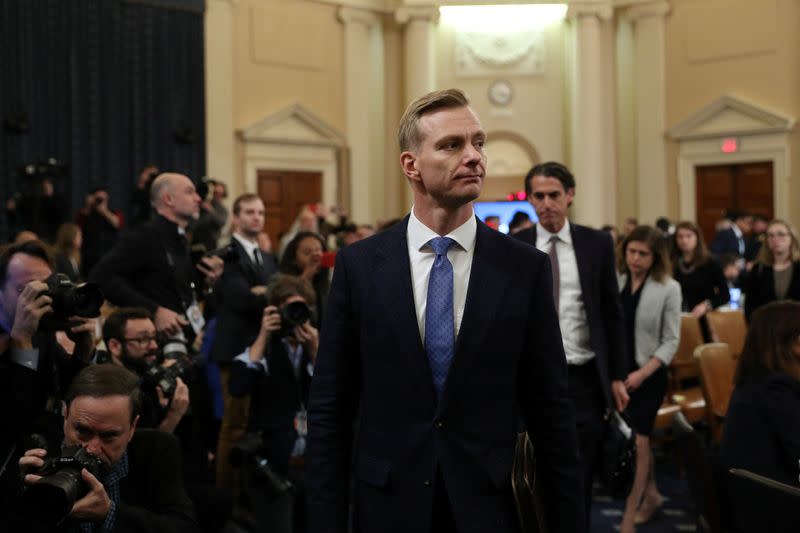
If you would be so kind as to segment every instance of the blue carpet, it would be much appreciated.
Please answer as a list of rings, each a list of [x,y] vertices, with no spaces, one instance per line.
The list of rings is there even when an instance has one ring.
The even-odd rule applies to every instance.
[[[678,468],[670,457],[663,456],[656,451],[656,480],[659,490],[666,498],[660,511],[656,513],[651,521],[637,527],[637,533],[659,533],[692,532],[696,531],[694,507],[686,479],[679,476]],[[596,484],[593,490],[591,533],[610,533],[618,531],[624,508],[624,501],[611,499],[600,485]]]

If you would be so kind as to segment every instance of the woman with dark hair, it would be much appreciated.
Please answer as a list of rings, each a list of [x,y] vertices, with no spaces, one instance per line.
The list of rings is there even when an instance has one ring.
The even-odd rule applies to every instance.
[[[800,302],[781,301],[766,304],[753,313],[735,377],[735,388],[728,408],[720,450],[721,463],[727,468],[741,468],[798,488],[800,449]],[[749,480],[730,477],[727,485],[731,516],[737,531],[797,531],[800,524],[800,507],[787,496],[776,490],[764,489]]]
[[[650,437],[658,409],[665,397],[667,385],[667,368],[677,350],[680,334],[681,289],[678,283],[670,277],[671,267],[666,242],[661,231],[649,226],[638,226],[626,237],[621,246],[618,261],[618,280],[627,330],[631,371],[624,382],[630,396],[627,412],[636,435],[637,456],[634,483],[627,499],[620,529],[621,533],[632,533],[636,524],[647,522],[664,501],[655,484],[653,457],[650,447]]]
[[[81,261],[82,233],[80,227],[75,224],[69,223],[60,225],[57,231],[54,249],[54,256],[56,268],[56,272],[67,275],[71,281],[76,283],[81,281],[80,273]]]
[[[289,242],[281,257],[279,267],[280,273],[298,276],[307,280],[312,284],[316,295],[316,314],[314,322],[317,328],[321,327],[322,323],[325,304],[330,286],[329,268],[323,268],[321,263],[322,255],[327,249],[323,239],[318,233],[307,231],[301,231]]]
[[[745,302],[745,316],[749,320],[755,309],[770,302],[784,299],[800,301],[800,243],[794,230],[787,221],[775,219],[768,224],[766,235],[766,245],[761,247],[755,263],[744,284]]]
[[[676,227],[673,237],[674,268],[673,272],[674,278],[681,286],[682,292],[682,310],[699,318],[705,341],[711,341],[711,337],[704,317],[707,312],[727,303],[730,299],[730,293],[722,270],[718,263],[712,259],[705,245],[699,226],[693,222],[687,221],[681,221]]]

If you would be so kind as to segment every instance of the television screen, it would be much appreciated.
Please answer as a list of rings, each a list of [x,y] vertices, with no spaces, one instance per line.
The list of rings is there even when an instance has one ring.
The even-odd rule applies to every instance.
[[[499,231],[507,234],[509,230],[508,225],[516,212],[523,211],[529,215],[531,221],[536,222],[538,219],[532,206],[527,201],[507,201],[479,202],[477,201],[473,203],[475,213],[481,221],[485,221],[488,216],[498,216],[500,220]]]

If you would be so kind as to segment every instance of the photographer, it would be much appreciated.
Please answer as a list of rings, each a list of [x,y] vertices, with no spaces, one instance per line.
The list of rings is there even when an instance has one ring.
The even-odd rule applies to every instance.
[[[109,206],[109,194],[107,188],[99,187],[86,196],[84,205],[76,216],[76,223],[81,227],[83,234],[83,243],[81,251],[82,257],[82,275],[86,278],[93,267],[105,253],[113,247],[117,240],[119,231],[124,228],[124,220],[122,212],[118,209],[112,210]]]
[[[153,317],[145,308],[120,308],[107,317],[103,326],[103,338],[113,363],[123,366],[143,379],[142,390],[142,406],[139,426],[145,428],[157,428],[172,434],[190,407],[189,388],[180,376],[175,378],[175,385],[169,396],[165,395],[163,389],[147,376],[157,373],[159,365],[167,369],[177,363],[173,358],[159,363],[159,349]]]
[[[4,429],[0,434],[0,465],[8,465],[8,470],[0,470],[0,503],[7,504],[9,491],[13,491],[16,483],[16,473],[12,471],[20,452],[18,440],[34,432],[48,435],[59,433],[61,424],[61,400],[73,377],[86,365],[93,355],[95,320],[87,318],[70,317],[70,324],[63,328],[75,344],[73,353],[69,354],[58,344],[53,316],[63,314],[64,309],[55,309],[53,295],[46,281],[53,275],[53,262],[44,244],[38,241],[30,241],[10,246],[0,255],[0,364],[0,416]]]
[[[55,468],[58,478],[51,472],[43,482],[41,472],[49,453],[43,448],[28,449],[18,463],[28,489],[24,496],[15,530],[66,531],[75,528],[81,531],[110,532],[191,532],[197,530],[192,504],[184,490],[180,474],[180,455],[175,438],[161,431],[136,430],[140,400],[139,381],[136,376],[116,365],[92,365],[77,375],[65,397],[63,445],[84,448],[73,455],[83,460]],[[66,521],[56,527],[60,518],[58,510],[43,505],[55,503],[52,492],[43,492],[49,484],[56,486],[78,487],[73,502],[67,489],[62,497],[69,509]],[[68,469],[81,474],[66,476]],[[69,455],[66,447],[62,455]]]
[[[218,257],[203,257],[197,265],[192,264],[185,234],[186,226],[199,215],[200,199],[190,178],[180,174],[166,173],[155,178],[151,187],[151,199],[158,216],[127,234],[97,264],[89,277],[100,285],[109,301],[119,306],[142,307],[153,313],[157,330],[171,336],[178,336],[182,333],[191,341],[201,330],[204,324],[197,302],[202,295],[195,291],[204,281],[210,288],[222,273],[225,263]]]
[[[319,344],[318,330],[309,322],[315,300],[314,291],[306,280],[291,276],[281,276],[271,288],[271,305],[264,309],[259,332],[254,342],[234,360],[231,370],[230,391],[234,396],[251,395],[251,406],[248,431],[262,433],[264,447],[261,452],[278,476],[288,479],[295,487],[294,493],[285,493],[275,500],[256,505],[262,498],[256,489],[248,492],[258,517],[259,526],[283,533],[302,532],[306,530],[304,491],[306,409],[310,384]]]

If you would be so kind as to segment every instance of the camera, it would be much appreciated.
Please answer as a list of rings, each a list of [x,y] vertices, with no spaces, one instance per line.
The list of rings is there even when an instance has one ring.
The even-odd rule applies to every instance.
[[[233,244],[209,251],[206,248],[203,244],[193,244],[190,253],[192,264],[197,265],[203,257],[210,257],[215,256],[220,258],[227,264],[237,263],[239,259],[239,256]]]
[[[37,473],[42,479],[26,488],[23,498],[23,512],[34,525],[34,531],[48,531],[54,528],[68,516],[75,502],[85,496],[89,489],[82,477],[81,471],[85,468],[98,479],[105,473],[106,468],[102,460],[79,445],[62,448],[60,457],[47,457],[43,466]]]
[[[177,378],[181,378],[186,384],[190,381],[192,362],[186,353],[171,352],[170,354],[165,353],[162,360],[149,367],[144,376],[145,381],[151,385],[160,387],[165,398],[171,399],[177,386]],[[176,362],[168,367],[162,366],[163,360],[173,360]],[[170,342],[166,344],[169,346]]]
[[[297,301],[286,304],[280,309],[281,325],[280,337],[291,335],[295,327],[303,324],[311,319],[312,315],[310,307],[303,302]]]
[[[263,490],[268,500],[273,501],[285,494],[295,492],[293,483],[274,471],[269,461],[264,457],[263,448],[264,439],[262,432],[252,432],[244,436],[231,450],[229,457],[230,464],[235,467],[247,467],[247,472],[257,487]]]
[[[69,318],[73,316],[88,318],[95,318],[99,316],[104,300],[103,294],[97,285],[93,283],[86,283],[79,286],[74,284],[66,275],[59,273],[54,273],[44,281],[48,287],[43,293],[49,296],[52,300],[53,313],[47,313],[40,318],[39,328],[44,331],[68,330],[71,326]]]

